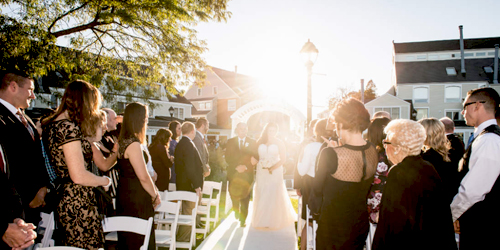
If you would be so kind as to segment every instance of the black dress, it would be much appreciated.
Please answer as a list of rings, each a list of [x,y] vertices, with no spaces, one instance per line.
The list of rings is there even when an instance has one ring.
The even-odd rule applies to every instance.
[[[142,186],[129,160],[124,158],[124,154],[127,147],[134,142],[139,142],[138,138],[130,138],[119,141],[119,150],[117,167],[120,169],[119,174],[119,182],[117,191],[116,210],[117,216],[129,216],[141,218],[146,220],[150,217],[154,217],[154,210],[151,197],[147,191]],[[119,232],[118,235],[118,249],[139,249],[143,244],[144,240],[144,236],[133,233]],[[153,227],[152,225],[148,249],[153,250],[155,249],[155,236]]]
[[[453,225],[450,206],[446,201],[444,194],[441,180],[437,172],[429,162],[423,160],[421,156],[409,156],[392,168],[389,173],[382,198],[379,221],[373,241],[372,249],[395,249],[434,249],[439,250],[456,249]]]
[[[328,147],[322,150],[319,157],[317,174],[314,179],[313,189],[316,197],[323,197],[320,211],[311,203],[311,210],[315,213],[320,212],[318,223],[317,236],[317,249],[321,250],[328,249],[363,249],[369,228],[368,213],[366,206],[366,202],[367,194],[370,188],[377,165],[378,159],[378,154],[373,144],[367,143],[366,145],[360,146],[342,145],[344,146],[334,148]]]
[[[458,171],[456,166],[453,166],[453,163],[444,161],[443,157],[438,152],[431,148],[424,153],[423,151],[421,155],[424,160],[429,162],[433,165],[440,177],[442,181],[445,194],[448,204],[452,204],[451,203],[454,197],[458,192],[458,186],[455,184],[458,177]]]
[[[152,165],[154,169],[158,176],[156,183],[158,190],[163,191],[168,190],[170,179],[170,169],[173,164],[170,159],[169,155],[165,146],[158,143],[159,144],[154,144],[149,147],[149,151],[152,159]]]

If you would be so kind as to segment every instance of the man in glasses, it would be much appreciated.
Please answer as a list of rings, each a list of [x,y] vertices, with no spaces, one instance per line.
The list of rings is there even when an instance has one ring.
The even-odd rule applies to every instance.
[[[500,162],[497,158],[500,154],[500,130],[495,119],[495,115],[499,109],[500,98],[497,92],[491,88],[481,88],[469,91],[463,105],[462,113],[468,126],[474,126],[474,139],[464,155],[460,164],[463,171],[468,171],[463,179],[451,205],[451,209],[456,232],[460,232],[460,249],[492,249],[497,247],[496,240],[498,230],[491,230],[500,224],[500,218],[496,211],[500,203]]]

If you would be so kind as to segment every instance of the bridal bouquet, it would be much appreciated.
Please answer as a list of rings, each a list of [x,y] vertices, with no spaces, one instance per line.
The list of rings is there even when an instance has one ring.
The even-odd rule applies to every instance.
[[[268,158],[263,158],[265,159],[260,159],[258,165],[259,163],[259,165],[262,169],[270,171],[271,167],[278,161]]]

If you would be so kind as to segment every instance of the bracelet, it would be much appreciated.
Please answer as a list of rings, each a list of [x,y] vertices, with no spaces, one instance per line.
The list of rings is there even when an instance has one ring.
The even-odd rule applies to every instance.
[[[107,188],[108,188],[112,185],[112,181],[111,178],[107,177],[109,176],[103,176],[109,180],[109,183],[106,185],[102,187]]]

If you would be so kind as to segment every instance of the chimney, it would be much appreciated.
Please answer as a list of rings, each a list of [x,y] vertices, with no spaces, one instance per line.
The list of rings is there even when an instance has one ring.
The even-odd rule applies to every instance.
[[[460,34],[460,42],[461,60],[461,72],[462,76],[465,76],[466,72],[465,67],[464,48],[463,31],[463,26],[461,25],[459,26]]]
[[[498,60],[499,54],[499,44],[495,44],[495,50],[494,67],[494,71],[493,84],[498,84],[498,74],[499,68],[498,70],[499,64],[499,58]]]

